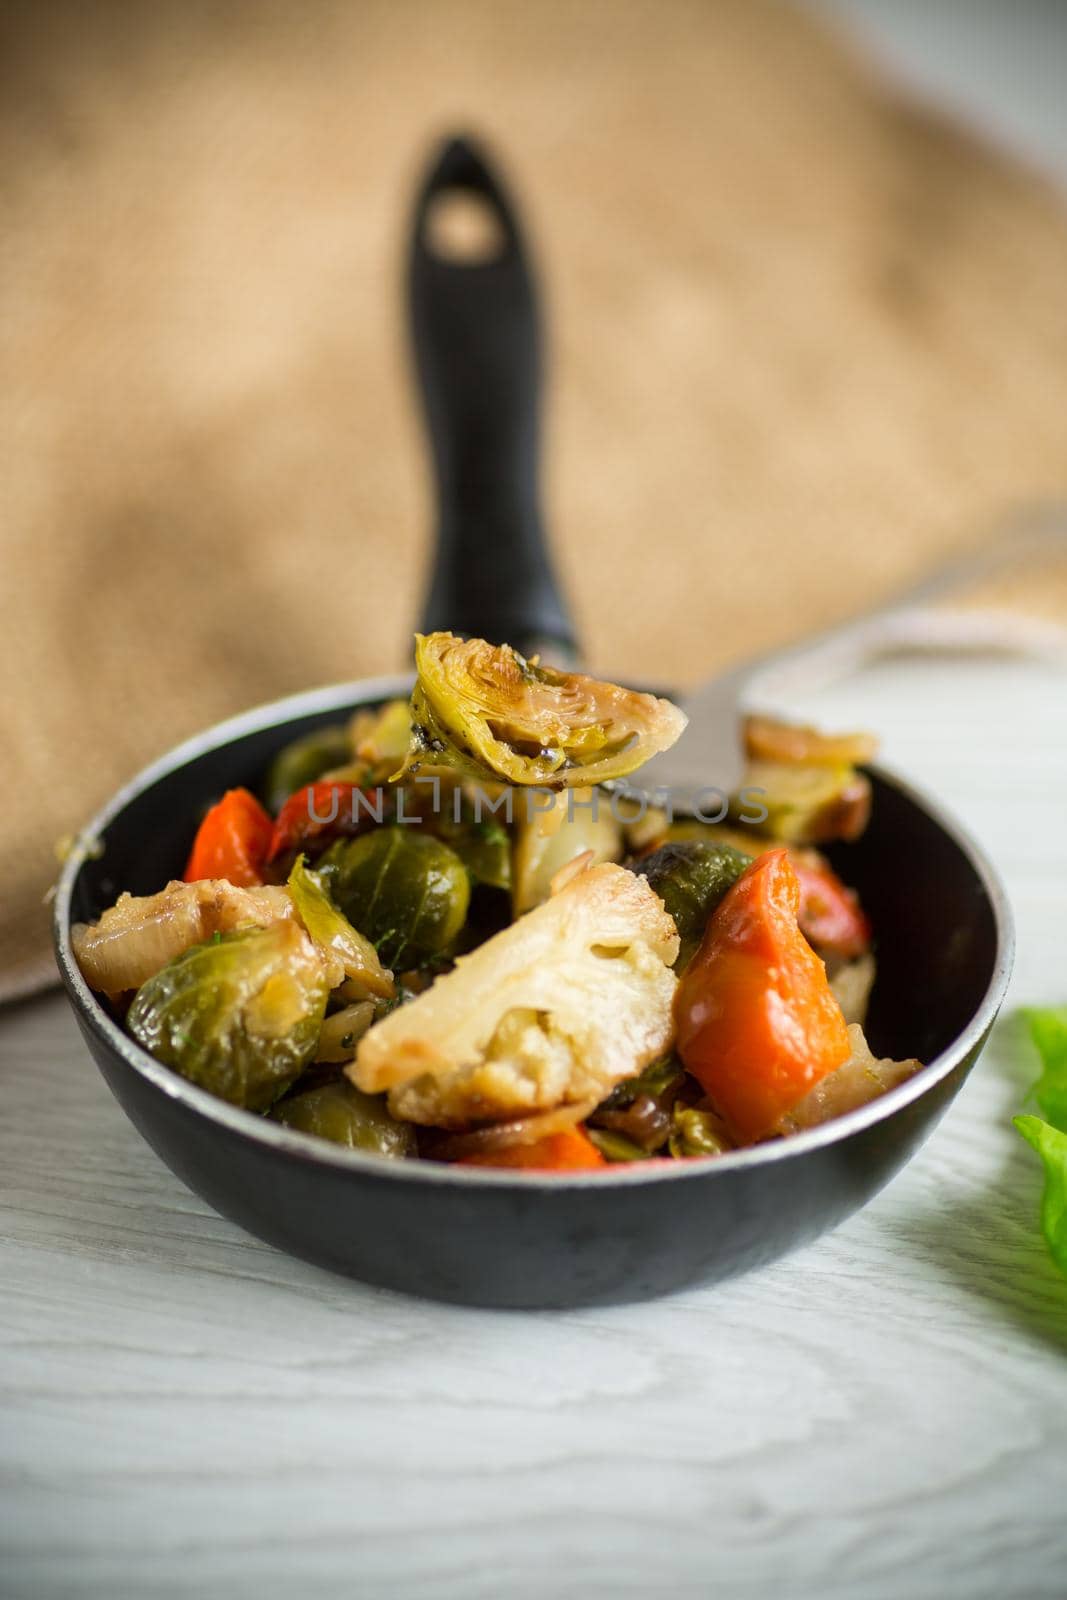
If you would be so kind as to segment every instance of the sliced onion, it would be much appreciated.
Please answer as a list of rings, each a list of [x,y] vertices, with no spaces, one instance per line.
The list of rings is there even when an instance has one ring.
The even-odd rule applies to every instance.
[[[906,1080],[921,1069],[921,1063],[914,1059],[900,1062],[874,1058],[860,1026],[852,1023],[848,1029],[852,1052],[848,1061],[823,1078],[781,1121],[779,1131],[787,1134],[815,1127],[858,1108],[879,1097]]]
[[[354,1058],[358,1041],[371,1025],[376,1008],[372,1001],[365,1000],[345,1007],[327,1017],[321,1025],[315,1059],[321,1062],[347,1062]]]

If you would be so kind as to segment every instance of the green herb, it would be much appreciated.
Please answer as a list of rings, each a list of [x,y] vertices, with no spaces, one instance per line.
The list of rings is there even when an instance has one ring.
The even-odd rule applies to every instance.
[[[1013,1119],[1015,1127],[1040,1156],[1045,1169],[1045,1185],[1040,1213],[1042,1230],[1051,1255],[1062,1272],[1067,1276],[1067,1134],[1033,1115],[1019,1115]]]
[[[1041,1226],[1049,1251],[1060,1270],[1067,1276],[1067,1008],[1030,1009],[1026,1014],[1031,1036],[1041,1060],[1042,1072],[1031,1091],[1046,1120],[1027,1114],[1014,1117],[1014,1126],[1040,1156],[1045,1170],[1045,1185],[1041,1209]]]
[[[1043,1070],[1032,1091],[1044,1118],[1057,1130],[1067,1133],[1067,1008],[1030,1009],[1025,1013],[1032,1039],[1041,1059]]]

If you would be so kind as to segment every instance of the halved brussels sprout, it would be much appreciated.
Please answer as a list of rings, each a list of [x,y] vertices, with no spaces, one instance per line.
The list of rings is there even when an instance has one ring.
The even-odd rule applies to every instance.
[[[764,849],[767,840],[796,845],[856,839],[864,831],[870,816],[871,788],[868,776],[848,764],[751,761],[747,767],[743,787],[729,800],[729,824],[680,815],[672,819],[662,808],[634,806],[634,817],[626,819],[624,798],[616,796],[616,809],[623,817],[627,845],[635,852],[671,839],[709,836],[747,845],[753,855]]]
[[[680,973],[685,969],[701,941],[709,917],[722,898],[751,862],[751,857],[728,844],[689,840],[665,843],[652,853],[632,863],[631,870],[647,879],[675,921],[682,942],[674,970]]]
[[[687,723],[684,714],[670,702],[578,674],[562,672],[527,660],[508,645],[495,647],[483,640],[465,640],[443,632],[416,636],[417,683],[411,701],[412,736],[404,771],[439,766],[514,784],[553,787],[594,784],[631,773],[653,755],[672,746]]]
[[[761,804],[768,814],[758,828],[778,841],[789,844],[815,844],[839,839],[854,840],[864,831],[870,815],[871,793],[869,778],[848,764],[803,765],[784,762],[754,761],[749,764],[741,794],[745,803],[730,807],[732,816],[748,815],[744,808]]]
[[[336,904],[375,946],[382,961],[394,969],[418,967],[449,952],[466,919],[470,891],[468,875],[458,855],[442,841],[411,826],[385,826],[356,839],[336,841],[319,860],[319,869]]]
[[[398,1121],[389,1114],[384,1097],[365,1094],[343,1078],[292,1095],[274,1106],[270,1114],[272,1119],[286,1127],[317,1136],[350,1148],[394,1158],[414,1157],[417,1153],[415,1130],[411,1124]]]
[[[330,986],[335,987],[345,978],[358,983],[365,994],[384,999],[392,998],[396,993],[391,973],[385,970],[373,945],[363,934],[357,931],[333,902],[320,873],[307,867],[302,854],[294,864],[288,882],[288,888],[298,915],[308,933],[327,959],[332,958],[337,972],[328,972],[328,978],[337,978]]]
[[[329,770],[351,760],[352,750],[347,729],[343,726],[330,726],[313,731],[286,745],[273,759],[263,786],[263,796],[268,810],[275,814],[290,796],[319,778]]]
[[[470,819],[457,824],[447,823],[440,828],[440,833],[463,862],[473,883],[505,891],[510,890],[512,878],[511,839],[505,826],[494,819],[484,819],[477,821]]]
[[[484,815],[482,806],[458,778],[450,786],[448,779],[453,775],[442,775],[440,789],[432,799],[423,785],[409,786],[417,792],[408,800],[409,787],[405,785],[405,815],[422,815],[424,828],[447,843],[463,861],[473,884],[507,891],[512,884],[511,836],[505,823],[494,814]]]
[[[218,936],[216,941],[193,946],[172,960],[139,988],[126,1018],[130,1033],[158,1060],[221,1099],[252,1110],[264,1111],[291,1085],[314,1055],[328,992],[321,959],[304,931],[289,921]]]

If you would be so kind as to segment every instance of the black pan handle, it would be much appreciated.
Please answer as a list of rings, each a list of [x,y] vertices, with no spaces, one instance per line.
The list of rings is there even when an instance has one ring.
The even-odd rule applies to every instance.
[[[415,361],[436,479],[438,518],[435,560],[422,614],[423,631],[440,629],[512,644],[527,654],[543,649],[558,661],[575,652],[574,632],[553,571],[546,543],[538,486],[542,352],[536,292],[515,210],[485,156],[469,139],[452,138],[439,149],[417,196],[410,249],[409,294]],[[486,258],[463,260],[435,254],[426,225],[434,201],[448,190],[476,194],[491,208],[500,227],[500,251]]]

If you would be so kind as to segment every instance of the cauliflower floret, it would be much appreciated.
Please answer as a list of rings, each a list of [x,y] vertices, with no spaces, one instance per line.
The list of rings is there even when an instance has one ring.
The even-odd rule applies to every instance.
[[[388,1091],[390,1111],[397,1117],[427,1125],[456,1127],[603,1098],[616,1083],[635,1074],[670,1047],[673,1034],[672,1005],[677,980],[671,969],[679,944],[674,922],[646,880],[612,863],[579,871],[548,901],[465,957],[418,998],[388,1015],[365,1034],[347,1074],[365,1092]]]

